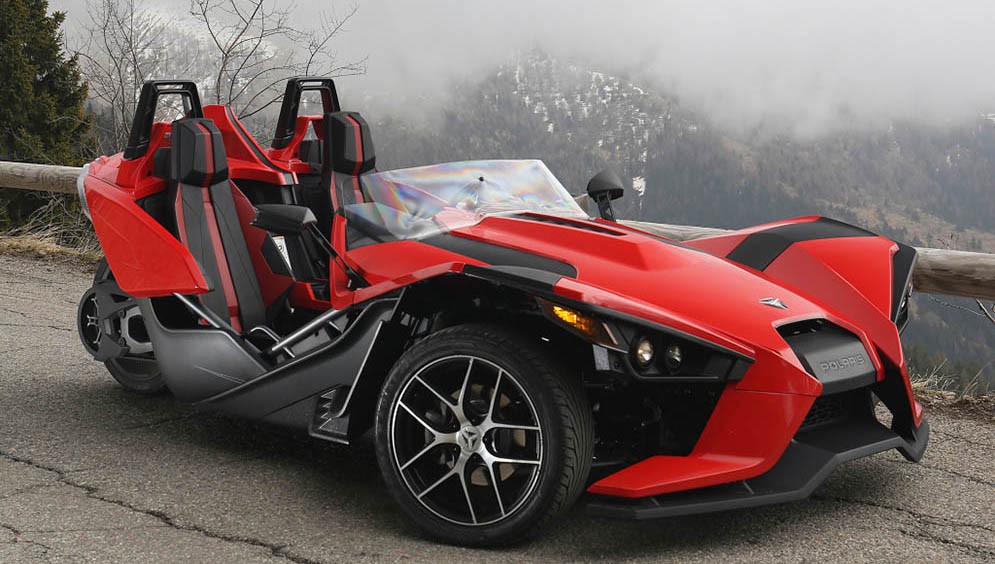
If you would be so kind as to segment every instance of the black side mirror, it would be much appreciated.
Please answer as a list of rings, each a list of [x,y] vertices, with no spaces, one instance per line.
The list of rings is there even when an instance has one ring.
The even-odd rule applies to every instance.
[[[311,226],[316,224],[316,219],[312,211],[308,207],[285,204],[261,204],[256,207],[256,214],[250,225],[281,235],[299,235],[305,232]]]
[[[621,179],[612,171],[607,169],[600,172],[591,179],[587,186],[587,193],[596,203],[598,207],[600,216],[605,220],[616,221],[613,210],[611,206],[611,201],[622,197],[624,193]]]

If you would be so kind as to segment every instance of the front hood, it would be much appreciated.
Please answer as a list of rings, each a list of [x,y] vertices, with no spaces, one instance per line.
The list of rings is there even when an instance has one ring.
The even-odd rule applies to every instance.
[[[832,316],[827,307],[812,298],[788,289],[760,273],[746,269],[719,257],[644,233],[598,223],[533,216],[513,217],[491,217],[478,224],[452,231],[457,236],[509,247],[569,263],[576,269],[575,281],[566,278],[557,284],[557,292],[600,305],[611,307],[610,302],[625,302],[628,313],[687,332],[750,355],[757,346],[776,351],[785,350],[785,344],[776,331],[777,326],[796,320]],[[780,300],[788,309],[763,304],[770,299]]]

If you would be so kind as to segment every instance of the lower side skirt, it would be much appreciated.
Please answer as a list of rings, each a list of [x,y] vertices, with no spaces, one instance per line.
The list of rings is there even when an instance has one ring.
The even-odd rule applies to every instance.
[[[680,516],[746,508],[799,500],[808,497],[828,476],[836,467],[845,462],[897,448],[907,459],[915,461],[921,458],[929,438],[929,424],[924,420],[910,441],[876,421],[856,418],[802,432],[794,438],[777,464],[769,471],[755,478],[738,482],[689,491],[644,498],[630,499],[599,496],[587,503],[587,512],[592,516],[638,520]]]

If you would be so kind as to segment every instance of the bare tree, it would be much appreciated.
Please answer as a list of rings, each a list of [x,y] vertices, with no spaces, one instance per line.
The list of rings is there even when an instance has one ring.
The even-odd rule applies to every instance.
[[[90,84],[102,152],[116,152],[126,144],[142,84],[149,79],[193,79],[202,90],[205,102],[231,104],[240,118],[255,118],[247,124],[257,133],[265,130],[268,107],[281,100],[282,84],[288,77],[298,75],[340,76],[365,72],[365,60],[339,63],[330,48],[333,38],[340,34],[357,9],[353,6],[344,16],[322,15],[313,29],[297,30],[290,24],[295,7],[279,4],[277,0],[192,0],[190,7],[191,25],[176,25],[176,17],[152,7],[141,0],[92,0],[88,6],[89,20],[83,26],[83,37],[78,51],[84,76]]]
[[[241,119],[259,114],[281,99],[283,92],[282,84],[288,77],[298,75],[341,76],[359,74],[365,71],[365,60],[342,62],[328,48],[333,39],[343,31],[346,24],[356,13],[357,7],[353,6],[342,16],[323,14],[318,17],[318,25],[309,29],[295,29],[291,21],[295,5],[280,5],[272,0],[192,0],[190,12],[206,31],[214,48],[217,66],[210,95],[216,103],[230,104]]]
[[[162,13],[149,8],[140,0],[94,0],[88,4],[89,21],[84,24],[82,45],[78,48],[83,74],[88,82],[98,118],[95,123],[105,151],[121,150],[126,142],[142,85],[145,81],[155,78],[184,78],[197,67],[206,65],[206,58],[201,54],[203,50],[192,35],[170,25]]]

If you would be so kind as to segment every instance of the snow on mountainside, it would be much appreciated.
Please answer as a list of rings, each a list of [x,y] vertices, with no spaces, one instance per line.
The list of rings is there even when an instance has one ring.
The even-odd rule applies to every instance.
[[[562,136],[570,142],[598,149],[607,159],[623,166],[637,195],[641,198],[645,191],[646,166],[651,145],[658,144],[666,138],[675,138],[696,133],[700,126],[694,115],[679,108],[674,99],[654,94],[626,79],[566,63],[538,51],[519,54],[514,61],[497,71],[496,78],[510,80],[512,93],[527,111],[540,118],[549,134]]]

